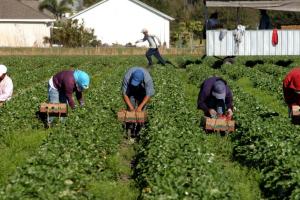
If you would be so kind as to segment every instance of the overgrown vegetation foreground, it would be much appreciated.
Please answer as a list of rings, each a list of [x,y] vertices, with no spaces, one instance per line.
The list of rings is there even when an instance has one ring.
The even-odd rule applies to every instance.
[[[120,91],[122,78],[128,68],[137,65],[143,66],[145,62],[144,57],[77,57],[1,57],[0,62],[8,66],[15,87],[14,98],[0,110],[0,199],[186,199],[300,199],[300,177],[299,126],[292,125],[287,117],[286,107],[283,102],[281,87],[283,78],[289,69],[300,64],[300,59],[276,58],[239,58],[234,65],[220,65],[216,59],[210,58],[201,61],[197,58],[185,57],[169,57],[171,61],[178,64],[179,68],[154,66],[150,73],[154,79],[156,94],[148,108],[149,122],[140,134],[140,139],[134,144],[129,143],[125,136],[122,126],[116,119],[116,112],[124,106]],[[58,124],[53,128],[45,130],[43,125],[35,116],[39,104],[47,100],[47,81],[56,72],[74,67],[87,71],[92,77],[92,85],[85,94],[86,106],[70,112],[66,124]],[[196,101],[200,83],[211,75],[219,75],[226,79],[233,90],[235,110],[234,116],[237,123],[236,133],[226,136],[215,134],[206,134],[200,126],[201,112],[196,110]]]

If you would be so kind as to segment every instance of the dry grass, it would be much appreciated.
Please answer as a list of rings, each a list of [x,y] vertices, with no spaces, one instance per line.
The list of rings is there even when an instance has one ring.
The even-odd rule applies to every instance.
[[[0,56],[25,55],[52,55],[66,56],[71,55],[85,55],[89,56],[96,55],[144,55],[147,49],[146,48],[124,47],[112,47],[90,48],[61,48],[57,47],[55,48],[0,48]],[[163,55],[203,55],[203,47],[193,49],[185,48],[168,48],[170,49],[162,48],[160,49],[160,53]]]

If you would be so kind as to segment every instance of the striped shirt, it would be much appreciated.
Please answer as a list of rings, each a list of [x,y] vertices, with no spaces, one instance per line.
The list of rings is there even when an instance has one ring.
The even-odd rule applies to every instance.
[[[142,39],[137,41],[138,42],[143,42],[148,41],[149,45],[149,48],[154,48],[154,49],[158,48],[161,43],[160,39],[155,35],[144,35],[146,36]],[[158,45],[156,41],[156,39],[158,41]]]

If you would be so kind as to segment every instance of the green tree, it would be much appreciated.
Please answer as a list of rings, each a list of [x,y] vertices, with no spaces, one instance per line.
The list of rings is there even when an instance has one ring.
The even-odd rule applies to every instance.
[[[92,5],[101,1],[102,0],[84,0],[83,5],[86,7],[88,7]]]
[[[71,8],[69,6],[73,4],[73,0],[59,0],[61,1],[55,0],[44,0],[40,3],[39,8],[41,11],[45,9],[49,11],[55,15],[56,17],[56,19],[61,19],[64,13],[72,11],[71,10]]]
[[[180,45],[179,43],[180,46],[184,45],[184,46],[188,44],[189,41],[202,38],[201,37],[201,35],[203,30],[203,26],[201,21],[189,21],[185,22],[180,22],[178,25],[177,30],[173,31],[171,35],[171,40],[174,41],[179,41]]]
[[[101,45],[101,41],[97,40],[96,36],[94,34],[94,30],[92,29],[88,29],[84,27],[84,22],[80,23],[79,22],[78,20],[68,20],[64,21],[59,21],[55,24],[55,28],[53,30],[50,39],[49,37],[45,37],[44,39],[45,43],[50,43],[50,45],[56,44],[61,45],[65,47],[72,47],[70,48],[79,47],[93,47]]]

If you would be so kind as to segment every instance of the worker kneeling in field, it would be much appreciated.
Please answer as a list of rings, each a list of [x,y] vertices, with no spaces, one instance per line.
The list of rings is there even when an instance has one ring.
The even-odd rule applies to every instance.
[[[5,102],[11,99],[13,92],[13,83],[11,79],[7,74],[7,67],[3,65],[0,65],[0,106]]]
[[[127,105],[129,110],[132,111],[141,111],[143,110],[150,99],[154,94],[155,93],[154,88],[153,81],[148,71],[141,67],[131,67],[126,73],[123,80],[122,87],[122,92],[124,100]]]
[[[58,73],[50,78],[48,85],[48,99],[49,103],[68,103],[71,108],[74,109],[75,107],[75,103],[73,99],[73,92],[77,93],[76,94],[77,99],[82,107],[84,105],[84,101],[82,92],[87,89],[88,89],[90,81],[90,77],[89,76],[86,72],[79,70],[66,70]],[[48,123],[49,124],[51,124],[53,120],[53,117],[50,117]]]
[[[291,116],[291,112],[293,104],[294,105],[300,106],[300,68],[294,68],[288,73],[283,81],[283,92],[285,101],[288,105],[288,112],[290,118]]]
[[[207,117],[211,117],[215,118],[219,115],[226,115],[231,118],[233,114],[233,100],[232,93],[226,82],[226,81],[219,77],[212,77],[207,79],[202,83],[198,97],[198,109],[202,109]]]

